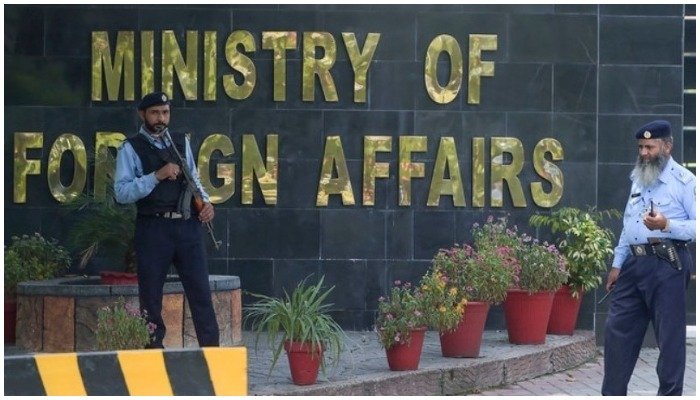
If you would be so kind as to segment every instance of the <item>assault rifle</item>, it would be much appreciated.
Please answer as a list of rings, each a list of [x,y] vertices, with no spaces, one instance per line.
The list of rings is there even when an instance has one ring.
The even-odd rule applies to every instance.
[[[204,206],[204,202],[202,194],[200,190],[195,183],[190,170],[183,156],[181,155],[167,129],[163,131],[165,136],[169,140],[170,144],[169,148],[171,148],[177,159],[186,182],[193,195],[192,206],[198,213],[201,212]],[[214,235],[213,227],[210,220],[207,222],[203,223],[205,226],[216,250],[218,250],[223,241],[221,241],[216,239]]]

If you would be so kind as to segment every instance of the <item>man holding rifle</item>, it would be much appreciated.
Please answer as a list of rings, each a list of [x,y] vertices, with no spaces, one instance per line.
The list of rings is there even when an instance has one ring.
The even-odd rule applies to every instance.
[[[157,91],[143,97],[138,106],[138,114],[143,122],[138,133],[126,140],[118,150],[114,186],[117,202],[122,203],[136,203],[137,214],[134,242],[138,267],[139,296],[141,308],[147,312],[146,320],[156,325],[149,348],[163,348],[163,340],[166,330],[161,313],[162,309],[163,289],[169,267],[173,263],[182,282],[191,312],[199,346],[219,346],[219,330],[211,299],[204,243],[202,239],[202,223],[209,225],[214,217],[214,209],[200,182],[189,141],[183,133],[169,133],[170,102],[166,94]],[[193,196],[199,202],[191,207]]]
[[[684,383],[686,318],[685,297],[692,261],[686,242],[695,240],[696,216],[695,176],[671,158],[673,140],[669,122],[658,120],[644,125],[635,134],[638,146],[638,160],[631,175],[632,187],[624,215],[623,227],[605,288],[611,293],[608,317],[605,328],[605,335],[603,395],[626,395],[628,383],[633,372],[648,325],[651,320],[660,352],[656,370],[659,380],[658,395],[681,395]]]

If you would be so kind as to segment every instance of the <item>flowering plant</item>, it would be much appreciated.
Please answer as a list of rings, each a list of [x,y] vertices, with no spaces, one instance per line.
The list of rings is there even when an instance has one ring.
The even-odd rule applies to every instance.
[[[556,291],[567,281],[569,274],[566,269],[566,265],[564,257],[560,254],[555,245],[545,242],[542,244],[526,235],[522,235],[523,245],[519,250],[520,268],[518,275],[519,279],[517,285],[521,289],[526,290],[530,293],[541,291]]]
[[[403,344],[410,343],[410,331],[416,329],[427,326],[428,322],[425,312],[425,299],[420,291],[413,287],[410,282],[403,283],[397,280],[391,290],[389,297],[379,297],[378,314],[376,319],[375,330],[379,337],[380,343],[386,350],[396,344]]]
[[[145,309],[142,314],[136,306],[130,303],[126,303],[124,299],[121,298],[111,306],[106,306],[99,309],[97,313],[98,321],[96,334],[98,350],[114,350],[143,349],[150,341],[150,337],[153,333],[155,329],[155,324],[146,321]]]
[[[4,292],[6,298],[12,298],[16,293],[17,284],[24,281],[52,279],[68,271],[71,263],[70,256],[67,250],[58,244],[55,239],[46,239],[37,232],[32,235],[12,236],[12,243],[4,249]]]
[[[460,290],[456,284],[457,280],[452,280],[442,271],[434,267],[425,274],[421,279],[420,288],[426,307],[426,318],[428,325],[442,332],[452,330],[456,328],[462,318],[467,301],[464,289]]]

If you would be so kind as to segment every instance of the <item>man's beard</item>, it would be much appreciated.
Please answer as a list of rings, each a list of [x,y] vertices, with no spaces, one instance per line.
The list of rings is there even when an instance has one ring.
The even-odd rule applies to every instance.
[[[632,180],[642,187],[649,187],[656,182],[670,157],[660,152],[659,155],[650,159],[648,162],[643,160],[642,156],[638,156],[635,167],[631,174]]]
[[[154,134],[160,134],[166,129],[167,129],[168,125],[163,123],[159,123],[152,125],[145,121],[144,122],[145,127],[148,131]]]

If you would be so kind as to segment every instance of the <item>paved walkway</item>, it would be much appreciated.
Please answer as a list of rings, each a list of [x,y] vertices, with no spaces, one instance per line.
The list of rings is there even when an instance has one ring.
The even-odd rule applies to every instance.
[[[603,348],[599,347],[600,355],[594,360],[565,372],[547,375],[523,382],[489,390],[484,390],[479,394],[488,396],[535,395],[600,395],[600,390],[603,378]],[[658,388],[658,381],[655,370],[659,352],[657,348],[643,348],[628,387],[628,395],[645,396],[655,396]],[[696,366],[696,342],[695,327],[688,327],[687,340],[687,354],[683,396],[696,396]]]
[[[602,348],[596,348],[591,332],[578,330],[573,337],[548,335],[546,344],[538,346],[517,346],[508,344],[505,332],[486,331],[479,359],[451,359],[441,357],[436,332],[428,332],[424,346],[419,371],[401,372],[389,371],[384,352],[380,347],[373,332],[348,332],[348,348],[343,355],[340,366],[320,376],[317,384],[310,386],[294,386],[291,382],[288,364],[284,352],[269,376],[270,354],[263,341],[259,343],[258,352],[254,351],[254,340],[250,332],[244,332],[244,340],[249,349],[249,395],[295,395],[299,396],[320,395],[431,395],[447,394],[496,396],[523,395],[554,395],[599,396],[602,379]],[[629,387],[629,395],[655,395],[657,388],[655,368],[659,349],[644,347]],[[696,392],[696,343],[694,329],[689,334],[684,395],[694,396]],[[558,363],[560,368],[543,372],[540,368],[550,368]],[[589,356],[584,355],[588,344],[593,345]],[[577,362],[575,357],[586,357]]]

